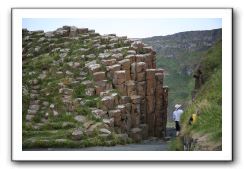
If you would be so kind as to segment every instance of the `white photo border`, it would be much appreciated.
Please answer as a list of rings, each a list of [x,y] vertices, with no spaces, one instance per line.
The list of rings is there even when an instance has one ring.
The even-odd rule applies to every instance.
[[[232,89],[232,18],[233,9],[229,8],[206,9],[202,8],[180,8],[176,9],[162,8],[66,8],[12,8],[12,44],[11,48],[12,58],[12,160],[15,161],[233,161],[233,137],[232,130],[233,126]],[[222,18],[222,151],[23,151],[22,148],[22,18],[95,18],[177,18]]]

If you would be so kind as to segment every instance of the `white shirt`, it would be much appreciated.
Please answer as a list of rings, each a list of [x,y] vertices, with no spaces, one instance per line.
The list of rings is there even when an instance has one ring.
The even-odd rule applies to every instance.
[[[173,113],[173,120],[176,121],[180,121],[180,118],[183,112],[183,110],[179,109],[177,111],[176,109]]]

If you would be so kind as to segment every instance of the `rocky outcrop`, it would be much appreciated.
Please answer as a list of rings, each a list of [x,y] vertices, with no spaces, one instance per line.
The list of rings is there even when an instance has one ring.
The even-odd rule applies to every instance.
[[[167,106],[168,88],[163,86],[164,76],[164,70],[156,68],[156,53],[151,47],[139,41],[133,41],[124,37],[118,37],[114,34],[104,35],[100,35],[94,31],[86,28],[80,28],[65,26],[52,32],[39,32],[23,30],[23,66],[34,63],[38,66],[36,71],[45,71],[47,74],[41,76],[42,85],[39,85],[39,81],[33,79],[29,89],[30,99],[28,111],[26,115],[26,121],[33,122],[34,114],[41,114],[40,109],[41,107],[39,99],[47,105],[52,104],[52,107],[43,110],[46,120],[56,118],[63,117],[65,113],[72,116],[77,125],[70,134],[72,140],[80,140],[87,137],[86,135],[92,136],[92,133],[98,133],[99,137],[106,138],[111,137],[111,133],[114,132],[121,135],[125,134],[135,141],[139,141],[150,136],[157,137],[165,136],[167,116]],[[33,77],[24,72],[24,77],[31,80]],[[76,113],[85,108],[86,112],[81,115]],[[41,45],[35,42],[42,40]],[[98,119],[99,123],[95,123],[94,119]],[[41,63],[34,61],[39,59]]]

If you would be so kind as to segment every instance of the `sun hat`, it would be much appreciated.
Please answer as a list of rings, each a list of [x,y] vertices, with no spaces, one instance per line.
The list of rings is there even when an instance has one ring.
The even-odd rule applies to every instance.
[[[176,104],[175,107],[177,109],[181,107],[181,105],[180,104]]]

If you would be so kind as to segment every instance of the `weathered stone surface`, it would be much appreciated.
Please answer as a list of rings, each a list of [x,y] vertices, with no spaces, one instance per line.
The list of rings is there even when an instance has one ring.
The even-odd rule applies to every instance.
[[[103,81],[99,81],[95,83],[95,85],[96,95],[100,95],[100,93],[105,91],[108,90],[112,89],[112,85],[110,82],[109,84],[107,80],[101,80]]]
[[[107,114],[107,112],[100,109],[95,109],[91,111],[93,115],[97,118],[102,118],[106,116]]]
[[[141,54],[137,54],[136,56],[135,54],[136,60],[136,62],[145,62],[145,55]]]
[[[26,121],[31,121],[34,117],[34,115],[27,114],[26,117]]]
[[[114,99],[114,104],[117,105],[119,104],[119,97],[118,93],[111,93],[111,95]]]
[[[125,105],[118,105],[116,109],[120,110],[121,112],[121,118],[122,120],[126,119],[126,112],[127,114]]]
[[[127,94],[126,89],[126,88],[125,84],[120,84],[118,85],[114,85],[115,87],[121,95],[126,95]]]
[[[106,66],[111,66],[115,64],[116,64],[116,59],[110,59],[106,60],[101,60],[101,63]]]
[[[88,96],[94,96],[95,94],[95,89],[93,88],[86,88],[85,90],[85,94]]]
[[[125,75],[125,70],[119,70],[121,71],[116,71],[114,72],[113,83],[115,85],[119,85],[125,83],[126,79],[126,75],[125,77],[126,73]]]
[[[135,81],[131,80],[130,80],[125,83],[126,87],[127,95],[129,96],[136,95],[136,86]]]
[[[127,53],[129,55],[135,55],[136,53],[136,51],[134,50],[128,50]]]
[[[77,115],[79,116],[75,116],[74,118],[77,122],[84,123],[86,122],[86,117],[81,115]]]
[[[148,137],[148,125],[146,124],[140,124],[141,133],[142,139],[147,139]]]
[[[103,119],[103,123],[107,124],[109,127],[114,127],[114,118],[110,118],[108,119]]]
[[[144,75],[147,73],[143,72],[139,72],[141,73],[137,73],[136,76],[136,80],[139,82],[145,81],[146,76]]]
[[[103,127],[103,123],[100,122],[90,125],[86,132],[87,135],[89,136],[93,135],[94,131],[102,127]]]
[[[128,55],[124,58],[127,59],[129,59],[131,64],[135,62],[136,58],[135,60],[135,55]]]
[[[105,72],[97,72],[93,73],[93,78],[95,81],[99,81],[107,79],[106,78]]]
[[[133,104],[140,104],[141,100],[141,96],[137,95],[135,95],[131,96],[132,105]]]
[[[164,74],[162,73],[155,73],[155,74],[156,81],[160,81],[158,82],[161,83],[163,85]]]
[[[84,81],[80,83],[82,84],[86,87],[91,87],[92,83],[92,81],[88,80]]]
[[[38,111],[40,109],[40,105],[31,105],[30,104],[29,109]]]
[[[110,139],[111,132],[116,133],[129,133],[132,138],[137,141],[147,138],[147,135],[160,137],[164,135],[166,128],[167,119],[168,89],[163,87],[164,73],[164,69],[156,69],[156,52],[150,47],[137,40],[128,39],[125,37],[118,37],[114,34],[105,35],[101,36],[93,30],[89,30],[86,28],[78,28],[69,26],[65,26],[49,33],[37,32],[23,30],[23,45],[22,52],[23,64],[29,59],[37,59],[34,54],[51,53],[56,53],[58,54],[50,64],[52,69],[44,67],[41,72],[35,71],[27,73],[23,72],[24,79],[28,79],[32,78],[23,90],[23,95],[30,97],[30,101],[27,106],[27,113],[26,120],[33,124],[34,129],[41,129],[33,118],[37,115],[45,115],[45,119],[41,120],[43,124],[48,123],[48,118],[61,115],[65,110],[72,117],[82,125],[82,130],[76,128],[77,132],[71,130],[70,137],[76,140],[82,139],[83,135],[80,131],[85,133],[89,137],[98,136],[106,139]],[[53,102],[43,102],[53,96],[52,93],[48,87],[53,85],[51,81],[44,87],[42,81],[49,80],[53,72],[59,81],[58,86],[59,94],[54,96],[55,98]],[[90,120],[78,115],[80,106],[88,106],[92,114],[103,122],[96,123],[94,120]],[[85,90],[83,94],[94,97],[74,98],[74,89],[80,85]],[[73,42],[77,42],[81,43],[81,47],[70,48]],[[76,122],[71,124],[62,126],[67,129],[76,126]],[[95,96],[99,104],[94,104]],[[128,140],[128,135],[125,134],[124,140]],[[58,102],[59,95],[63,105]],[[34,42],[42,42],[35,46]],[[91,77],[92,80],[83,81]]]
[[[156,69],[146,69],[146,78],[147,80],[151,79],[155,79],[155,77]]]
[[[147,113],[149,114],[150,117],[150,114],[154,112],[155,108],[155,96],[146,96],[147,109]]]
[[[137,95],[140,95],[143,99],[146,95],[146,82],[144,81],[140,82],[138,82],[136,86],[137,91]]]
[[[119,104],[123,104],[130,103],[131,102],[131,98],[128,96],[121,96],[120,101],[119,99]]]
[[[129,59],[124,59],[118,62],[121,66],[122,69],[125,70],[129,70],[131,65],[131,63]]]
[[[109,117],[114,118],[114,125],[116,126],[120,126],[121,124],[121,110],[117,109],[115,110],[111,110],[107,113],[109,113]]]
[[[73,131],[71,135],[72,139],[77,140],[81,140],[83,135],[83,131],[81,129],[77,129]]]
[[[120,53],[116,54],[112,54],[114,55],[110,56],[118,61],[122,60],[123,59],[123,55]]]
[[[155,95],[156,86],[156,82],[155,79],[153,79],[149,80],[151,79],[147,80],[147,82],[146,87],[147,85],[146,90],[146,94],[147,96],[151,96]]]
[[[115,71],[119,71],[121,69],[121,65],[119,64],[114,64],[116,65],[106,66],[107,73],[107,77],[109,78],[113,78],[114,73]]]
[[[114,106],[114,98],[111,96],[106,96],[102,98],[101,101],[102,105],[101,105],[103,110],[111,110]]]
[[[134,141],[138,142],[142,140],[142,130],[139,128],[132,128],[129,134],[129,138],[130,136]]]
[[[88,28],[78,28],[78,31],[77,29],[78,34],[81,34],[88,33]]]
[[[88,66],[88,70],[89,69],[91,73],[93,73],[101,71],[101,65],[99,64],[91,64],[93,65]]]
[[[99,133],[106,134],[110,135],[111,134],[111,130],[110,132],[109,130],[105,128],[101,128],[99,131],[101,132]]]
[[[112,55],[109,53],[100,53],[98,57],[98,58],[103,59],[107,59]]]

